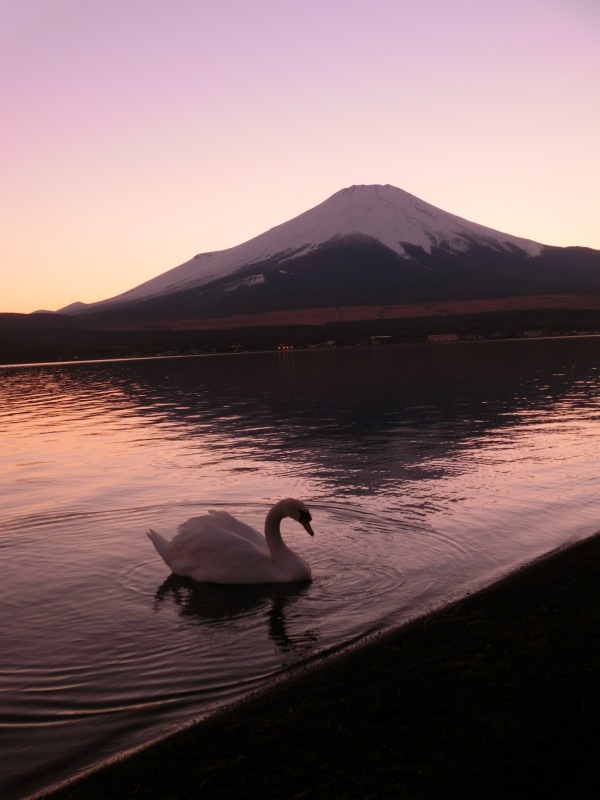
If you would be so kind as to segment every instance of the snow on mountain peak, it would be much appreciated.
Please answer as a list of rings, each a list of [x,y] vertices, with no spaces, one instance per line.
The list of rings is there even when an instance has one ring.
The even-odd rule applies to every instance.
[[[464,250],[473,239],[498,248],[517,247],[532,255],[538,255],[542,246],[529,240],[501,233],[485,226],[470,222],[435,207],[399,188],[389,185],[368,185],[364,186],[352,186],[335,194],[327,201],[312,211],[329,206],[333,216],[337,213],[338,219],[344,220],[344,231],[349,233],[354,229],[358,233],[373,237],[399,254],[406,252],[402,244],[417,245],[429,253],[434,246],[452,250]]]

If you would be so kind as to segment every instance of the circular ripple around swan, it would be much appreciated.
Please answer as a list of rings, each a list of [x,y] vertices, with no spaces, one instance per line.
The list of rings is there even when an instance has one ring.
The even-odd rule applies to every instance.
[[[417,515],[408,513],[408,523],[396,509],[391,515],[367,511],[349,504],[310,502],[316,536],[311,540],[289,520],[283,523],[285,541],[309,561],[313,572],[313,582],[301,601],[294,604],[294,615],[302,610],[322,631],[325,627],[334,638],[354,635],[363,624],[370,629],[386,619],[395,609],[410,605],[411,597],[429,594],[438,580],[437,565],[446,571],[455,571],[474,556],[465,545],[426,525]],[[164,530],[185,519],[213,507],[223,507],[261,530],[265,511],[264,505],[256,503],[205,503],[201,508],[190,504],[152,508],[156,526]],[[141,563],[120,574],[118,580],[127,590],[146,596],[153,581],[159,576],[167,577],[164,566],[153,553]],[[181,612],[190,621],[195,616],[197,622],[216,624],[209,613],[202,613],[202,599],[181,601],[186,591],[179,589],[179,600],[172,591],[172,599],[179,603]],[[254,608],[245,609],[242,602],[236,612],[219,614],[218,608],[212,610],[216,618],[228,623],[247,614],[246,624],[251,625]]]
[[[59,529],[61,536],[57,559],[76,545],[79,574],[76,590],[77,604],[65,596],[65,623],[58,632],[65,651],[85,618],[87,640],[78,643],[82,683],[95,684],[95,700],[82,688],[80,713],[103,714],[155,707],[204,706],[245,693],[285,667],[404,619],[419,600],[437,589],[436,563],[454,572],[470,553],[454,541],[427,527],[419,516],[407,514],[408,522],[396,508],[389,514],[377,513],[349,504],[310,502],[316,536],[310,539],[299,526],[287,519],[282,525],[285,541],[311,564],[314,581],[309,584],[262,587],[219,587],[196,584],[172,577],[143,533],[149,527],[155,527],[170,538],[181,521],[215,507],[224,508],[262,530],[266,505],[259,503],[183,503],[66,514],[51,518],[30,520],[31,525]],[[79,703],[64,686],[60,698],[72,716]],[[53,709],[53,688],[37,685]],[[64,573],[55,580],[57,591],[68,578]]]

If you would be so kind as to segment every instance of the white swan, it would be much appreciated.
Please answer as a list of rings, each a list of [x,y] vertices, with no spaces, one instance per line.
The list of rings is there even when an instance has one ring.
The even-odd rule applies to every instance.
[[[170,542],[151,529],[147,533],[159,554],[174,574],[193,578],[198,581],[225,584],[250,584],[296,582],[312,579],[310,567],[302,558],[286,546],[281,537],[280,524],[285,517],[290,517],[300,523],[310,535],[315,535],[310,524],[312,517],[305,504],[291,497],[277,502],[266,515],[264,537],[257,531],[224,511],[210,511],[205,515],[191,518],[178,527],[178,532]]]

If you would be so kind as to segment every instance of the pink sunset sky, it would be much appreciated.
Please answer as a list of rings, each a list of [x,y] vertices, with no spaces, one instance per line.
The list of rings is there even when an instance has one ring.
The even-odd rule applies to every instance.
[[[452,213],[496,229],[547,244],[600,247],[600,4],[593,0],[225,0],[0,0],[1,213],[0,262],[2,277],[1,311],[23,312],[59,308],[74,301],[94,302],[123,292],[203,252],[233,247],[312,207],[347,185],[388,182]]]

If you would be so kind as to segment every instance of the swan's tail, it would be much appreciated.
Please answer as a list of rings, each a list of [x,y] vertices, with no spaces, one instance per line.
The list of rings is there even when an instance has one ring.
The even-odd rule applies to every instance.
[[[172,556],[169,542],[161,535],[150,528],[146,533],[152,542],[158,553],[169,567],[171,566]]]

